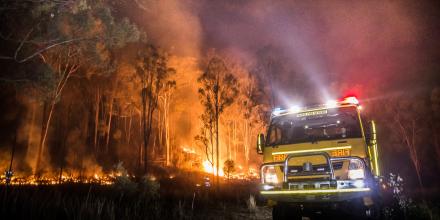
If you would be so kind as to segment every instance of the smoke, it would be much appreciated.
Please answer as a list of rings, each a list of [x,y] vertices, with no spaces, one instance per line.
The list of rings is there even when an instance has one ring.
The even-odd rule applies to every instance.
[[[201,36],[200,19],[195,15],[197,14],[191,6],[193,5],[188,2],[176,0],[166,0],[162,1],[150,0],[136,0],[137,5],[143,10],[141,17],[142,21],[140,23],[147,31],[147,37],[150,41],[176,55],[185,56],[199,57],[200,50]]]
[[[422,49],[435,50],[430,46],[439,46],[434,40],[426,37],[434,34],[431,25],[435,11],[427,4],[421,4],[410,1],[330,1],[222,1],[167,0],[163,1],[145,0],[136,0],[136,6],[142,10],[134,14],[140,25],[146,30],[148,40],[178,56],[188,56],[198,58],[212,48],[247,66],[255,66],[262,62],[259,53],[269,47],[274,58],[284,65],[279,74],[276,95],[285,99],[300,97],[302,93],[309,93],[311,89],[322,99],[334,98],[348,93],[366,97],[377,92],[368,88],[375,87],[388,90],[402,89],[402,83],[414,87],[414,73],[424,74],[428,54]],[[292,88],[292,82],[299,78],[308,85],[303,88]],[[426,76],[417,76],[421,78],[428,80]]]
[[[239,55],[247,58],[246,62],[254,63],[259,61],[256,52],[268,45],[276,49],[275,57],[283,62],[286,71],[281,74],[286,85],[281,85],[278,96],[287,96],[294,91],[288,86],[299,75],[304,74],[321,97],[328,98],[346,93],[358,93],[373,87],[394,88],[400,86],[402,82],[411,82],[411,74],[418,72],[421,65],[421,56],[420,45],[426,39],[421,36],[428,34],[423,28],[427,25],[420,18],[423,7],[408,1],[369,1],[363,2],[329,1],[206,1],[200,7],[199,13],[204,35],[204,48],[214,47],[231,51],[237,51],[247,56]]]
[[[280,65],[272,76],[274,81],[275,95],[283,104],[306,104],[312,99],[319,102],[347,95],[356,95],[362,98],[377,96],[417,86],[414,82],[427,77],[424,70],[427,55],[422,55],[434,40],[424,36],[431,35],[430,23],[434,19],[422,14],[432,15],[435,10],[426,5],[408,1],[239,1],[232,0],[220,1],[167,0],[163,1],[145,0],[136,0],[137,6],[142,9],[138,23],[145,28],[149,40],[159,46],[169,50],[174,56],[171,63],[178,73],[176,98],[173,116],[177,126],[175,133],[185,131],[177,141],[184,145],[189,145],[197,127],[200,106],[192,107],[198,104],[196,79],[200,71],[196,65],[212,47],[229,58],[251,70],[266,60],[264,54],[269,54]],[[191,111],[185,110],[187,104],[191,102]]]
[[[275,85],[275,96],[285,104],[297,98],[299,103],[306,104],[310,95],[317,99],[335,98],[348,94],[355,94],[361,98],[377,96],[387,93],[392,94],[412,87],[419,87],[430,81],[429,70],[439,56],[439,31],[435,7],[430,8],[430,5],[407,0],[401,1],[256,1],[234,0],[215,1],[203,0],[137,0],[133,1],[113,1],[114,8],[121,17],[128,17],[146,31],[148,41],[170,53],[170,66],[176,69],[177,74],[173,78],[177,83],[170,111],[172,146],[189,146],[195,148],[194,138],[200,127],[199,115],[202,111],[197,92],[198,85],[197,79],[201,71],[200,67],[206,53],[213,48],[251,73],[270,56],[278,66],[266,79],[273,77]],[[39,142],[41,109],[34,112],[36,119],[31,121],[32,111],[17,114],[13,111],[4,111],[2,117],[4,122],[2,128],[11,130],[1,136],[11,137],[16,130],[9,129],[15,118],[25,118],[31,124],[18,131],[21,135],[18,142],[26,142],[26,137],[32,137],[32,141],[23,144],[29,146],[27,152],[18,152],[30,167],[35,163],[35,152]],[[85,157],[88,153],[86,143],[76,140],[85,139],[85,135],[76,130],[69,133],[67,139],[66,166],[79,168],[89,175],[102,170],[100,158]],[[118,154],[128,158],[136,154],[138,143],[132,140],[130,148],[118,148]],[[6,150],[0,152],[1,168],[5,168],[8,155]],[[6,109],[17,104],[3,101],[2,106]],[[4,100],[12,99],[12,94],[2,94]],[[73,100],[80,96],[75,94],[68,99]],[[2,145],[9,146],[8,141],[2,141]],[[132,72],[135,70],[118,70],[124,72]],[[227,145],[226,140],[222,140],[222,145]]]

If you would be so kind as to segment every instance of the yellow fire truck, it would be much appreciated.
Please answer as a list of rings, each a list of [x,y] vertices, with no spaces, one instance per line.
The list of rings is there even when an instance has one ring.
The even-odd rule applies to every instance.
[[[362,121],[361,112],[361,106],[357,98],[352,96],[337,100],[329,101],[322,105],[303,107],[293,107],[286,109],[273,109],[266,139],[263,134],[258,135],[257,152],[263,155],[263,163],[261,167],[261,194],[273,207],[273,219],[301,219],[301,216],[323,216],[329,214],[352,214],[369,218],[376,218],[379,212],[380,204],[380,167],[375,125],[373,120],[367,123]]]

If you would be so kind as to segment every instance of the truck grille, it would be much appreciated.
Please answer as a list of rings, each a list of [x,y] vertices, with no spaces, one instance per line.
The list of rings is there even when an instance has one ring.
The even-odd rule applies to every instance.
[[[314,172],[328,172],[329,170],[328,165],[326,164],[318,164],[312,166]],[[288,168],[288,172],[291,173],[296,173],[303,172],[303,167],[301,166],[289,166]],[[334,170],[338,170],[342,168],[343,164],[343,162],[334,162],[333,164],[332,162],[333,168]],[[284,166],[279,166],[282,173],[283,171],[284,173]]]

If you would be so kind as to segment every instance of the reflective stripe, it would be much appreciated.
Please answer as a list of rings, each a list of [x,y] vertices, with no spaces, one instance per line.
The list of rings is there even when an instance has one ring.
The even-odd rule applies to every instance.
[[[270,195],[279,194],[305,194],[324,193],[335,193],[354,192],[363,192],[370,191],[370,188],[349,188],[347,189],[332,189],[312,190],[292,190],[272,191],[261,191],[261,194],[266,194]]]
[[[353,147],[351,146],[341,146],[339,147],[322,148],[316,149],[311,149],[303,150],[291,151],[277,152],[273,152],[272,155],[289,154],[302,153],[313,152],[328,151],[333,150],[350,149]]]

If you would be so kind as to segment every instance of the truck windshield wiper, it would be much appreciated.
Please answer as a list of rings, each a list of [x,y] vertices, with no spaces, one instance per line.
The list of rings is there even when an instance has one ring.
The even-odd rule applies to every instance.
[[[309,134],[308,139],[311,143],[317,143],[319,139],[318,138],[318,137],[311,135],[310,136]]]

